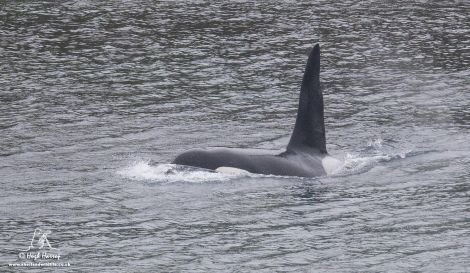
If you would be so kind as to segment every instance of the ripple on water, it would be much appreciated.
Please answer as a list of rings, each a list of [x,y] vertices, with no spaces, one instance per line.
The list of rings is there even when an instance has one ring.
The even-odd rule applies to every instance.
[[[50,2],[9,1],[0,8],[0,188],[0,231],[5,250],[0,263],[14,262],[20,249],[28,244],[34,227],[50,229],[49,241],[61,250],[76,272],[121,272],[134,268],[140,272],[258,272],[291,271],[362,272],[366,271],[467,272],[469,267],[468,248],[469,109],[470,7],[466,1],[349,1],[312,3],[239,2],[235,3],[108,1],[66,1],[60,5]],[[307,54],[316,41],[322,45],[322,86],[324,92],[328,150],[344,163],[335,176],[304,178],[251,175],[235,176],[165,164],[182,151],[195,147],[243,147],[282,150],[287,142],[295,119],[299,86]]]

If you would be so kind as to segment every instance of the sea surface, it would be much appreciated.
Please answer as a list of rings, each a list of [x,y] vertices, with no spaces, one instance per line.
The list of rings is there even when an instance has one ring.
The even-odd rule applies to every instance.
[[[402,272],[470,272],[470,1],[343,1],[285,2],[119,1],[0,1],[0,272]],[[324,94],[328,152],[343,162],[334,175],[312,178],[220,174],[203,170],[193,170],[170,164],[177,154],[194,147],[233,147],[283,151],[294,125],[301,79],[307,56],[315,43],[321,43],[321,80]],[[7,264],[36,261],[21,255],[31,247],[39,249],[60,251],[60,258],[45,261],[71,264],[66,268],[14,268]]]

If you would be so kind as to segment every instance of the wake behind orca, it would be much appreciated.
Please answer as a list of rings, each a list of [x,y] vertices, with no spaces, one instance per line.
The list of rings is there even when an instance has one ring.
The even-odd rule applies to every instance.
[[[331,173],[341,162],[328,155],[326,147],[323,97],[320,86],[320,48],[317,43],[309,55],[302,82],[298,110],[295,126],[286,151],[276,155],[254,153],[237,149],[224,148],[210,149],[195,149],[187,151],[177,156],[173,162],[175,164],[184,165],[226,172],[233,172],[237,170],[242,170],[253,173],[272,175],[308,177],[322,176]]]

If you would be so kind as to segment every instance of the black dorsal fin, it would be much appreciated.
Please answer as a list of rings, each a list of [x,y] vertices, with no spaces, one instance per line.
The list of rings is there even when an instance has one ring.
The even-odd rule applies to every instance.
[[[323,98],[320,86],[320,80],[319,76],[320,72],[320,49],[318,44],[316,44],[311,52],[307,62],[302,82],[297,117],[294,130],[289,143],[287,147],[287,151],[309,151],[323,153],[327,153],[326,146],[324,120],[324,111]]]

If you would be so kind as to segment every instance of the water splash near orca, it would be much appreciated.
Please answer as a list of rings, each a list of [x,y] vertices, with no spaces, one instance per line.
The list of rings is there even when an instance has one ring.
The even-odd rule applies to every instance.
[[[226,173],[174,164],[152,164],[150,160],[145,160],[141,159],[132,161],[125,167],[117,171],[117,174],[128,179],[138,181],[149,181],[157,183],[174,183],[178,182],[193,183],[223,182],[243,178],[257,178],[268,177],[293,179],[293,177],[286,176],[266,175],[250,173]],[[360,151],[346,153],[342,159],[340,167],[331,174],[331,176],[345,176],[358,174],[366,172],[381,164],[395,160],[403,159],[414,155],[410,148],[395,147],[386,141],[380,138],[368,141],[367,145]],[[307,178],[295,177],[295,179],[309,179]]]
[[[176,165],[174,164],[159,164],[153,165],[150,160],[136,160],[128,166],[123,168],[117,172],[118,175],[132,180],[143,181],[150,181],[162,183],[187,182],[194,183],[198,183],[220,181],[225,181],[242,176],[237,174],[229,174],[209,171],[204,169],[194,168]]]
[[[359,174],[370,170],[381,163],[388,162],[397,159],[403,159],[413,154],[411,149],[398,148],[379,138],[369,141],[366,147],[363,151],[347,153],[342,160],[343,164],[331,175],[335,176],[339,176]]]

